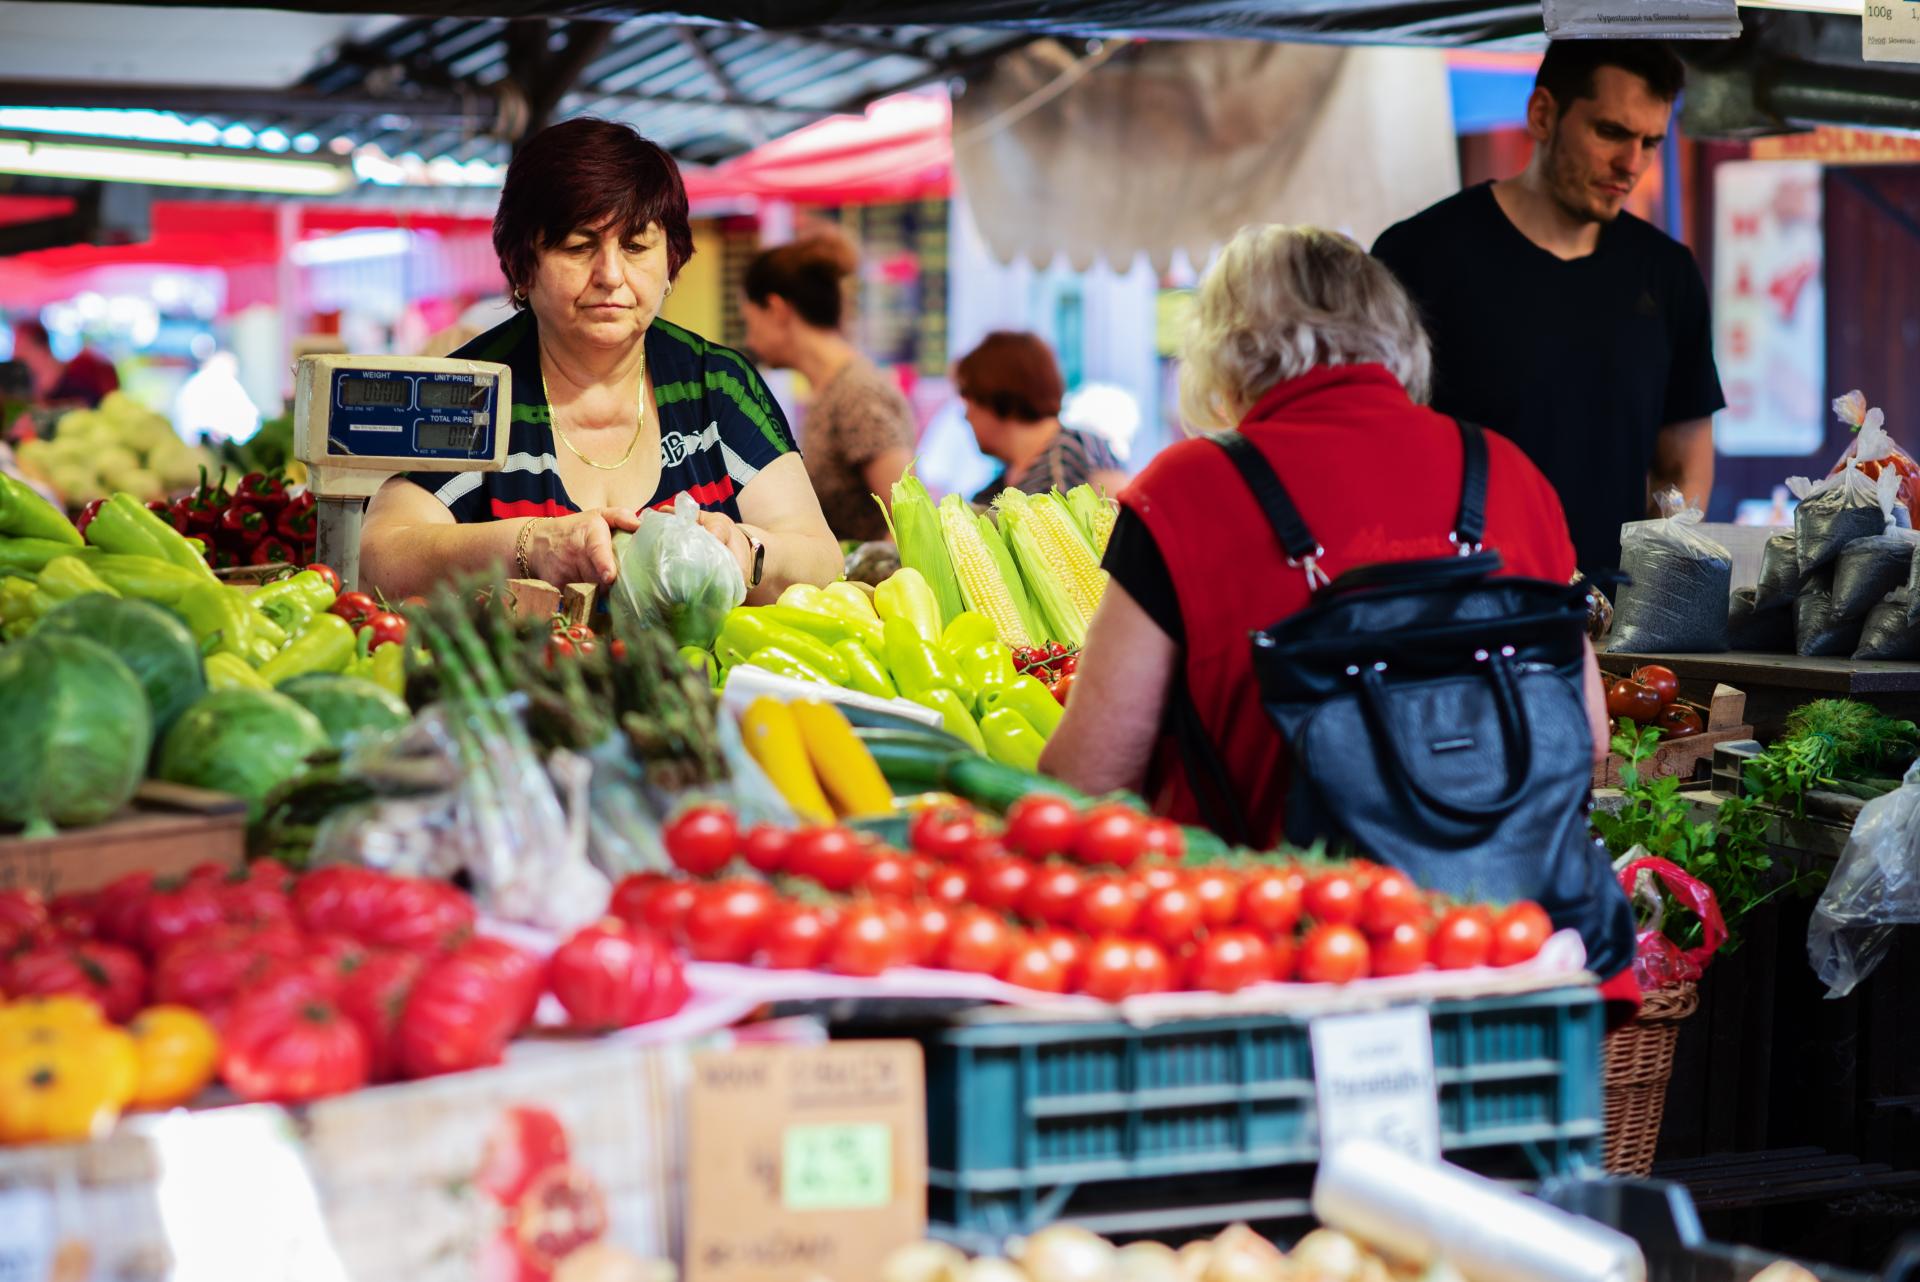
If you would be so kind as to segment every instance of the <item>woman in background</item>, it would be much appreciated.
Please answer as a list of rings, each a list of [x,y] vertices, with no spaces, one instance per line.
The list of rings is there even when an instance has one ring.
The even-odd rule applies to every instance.
[[[911,461],[916,435],[912,412],[898,385],[855,348],[844,333],[852,314],[851,295],[858,267],[857,250],[839,233],[819,233],[760,253],[749,265],[744,280],[745,345],[761,364],[800,372],[814,391],[801,426],[802,454],[820,506],[838,540],[859,542],[887,538],[888,531],[875,495],[887,498]]]
[[[1062,426],[1058,418],[1066,386],[1053,353],[1044,341],[1030,333],[999,331],[990,334],[955,366],[954,380],[981,451],[1005,465],[1002,475],[973,497],[975,503],[988,503],[1007,487],[1034,494],[1090,483],[1111,496],[1127,483],[1128,477],[1106,441],[1098,435]]]

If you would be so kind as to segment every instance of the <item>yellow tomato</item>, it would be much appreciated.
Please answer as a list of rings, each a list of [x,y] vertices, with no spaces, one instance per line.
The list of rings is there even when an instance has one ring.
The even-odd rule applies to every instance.
[[[135,1108],[167,1108],[188,1102],[208,1085],[215,1074],[220,1052],[219,1040],[211,1025],[196,1011],[182,1006],[162,1005],[143,1010],[128,1026],[138,1058],[138,1084],[130,1104]]]
[[[89,999],[71,995],[26,997],[0,1007],[0,1051],[15,1047],[48,1043],[70,1032],[103,1027],[104,1017],[98,1005]]]
[[[0,1052],[0,1143],[25,1143],[89,1138],[110,1126],[132,1092],[137,1074],[132,1039],[119,1029],[104,1027],[70,1029],[46,1041],[20,1043]]]

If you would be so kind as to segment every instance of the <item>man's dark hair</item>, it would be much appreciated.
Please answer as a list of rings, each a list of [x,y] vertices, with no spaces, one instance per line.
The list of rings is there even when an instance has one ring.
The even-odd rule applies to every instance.
[[[1552,41],[1538,71],[1534,87],[1552,94],[1558,115],[1563,117],[1575,101],[1596,96],[1595,75],[1601,67],[1615,67],[1641,78],[1656,97],[1671,104],[1684,86],[1684,66],[1665,44],[1650,40],[1608,40],[1570,39]]]

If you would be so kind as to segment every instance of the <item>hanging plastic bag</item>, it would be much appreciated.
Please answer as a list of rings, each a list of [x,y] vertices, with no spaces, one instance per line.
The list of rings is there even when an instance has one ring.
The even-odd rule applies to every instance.
[[[1845,997],[1880,964],[1896,926],[1920,924],[1920,762],[1915,762],[1896,791],[1867,802],[1855,822],[1849,841],[1816,905],[1808,931],[1808,959],[1819,979],[1828,986],[1830,998]]]
[[[1910,619],[1910,598],[1904,587],[1873,608],[1867,616],[1860,643],[1853,655],[1854,659],[1907,661],[1920,660],[1920,622]]]
[[[1817,573],[1803,584],[1794,606],[1796,643],[1795,652],[1803,657],[1842,657],[1851,655],[1858,646],[1865,620],[1837,621],[1833,618],[1830,572]]]
[[[1755,590],[1755,609],[1767,609],[1779,606],[1791,606],[1801,580],[1794,533],[1787,532],[1771,536],[1764,546],[1758,580]]]
[[[1616,862],[1616,874],[1623,890],[1637,909],[1647,909],[1638,931],[1634,975],[1644,992],[1700,979],[1710,959],[1727,937],[1725,922],[1712,889],[1668,860],[1645,855],[1644,847],[1636,846]],[[1665,931],[1670,899],[1696,914],[1701,924],[1701,944],[1683,950]]]
[[[1859,538],[1881,535],[1892,526],[1893,495],[1900,479],[1895,471],[1882,472],[1877,480],[1851,464],[1841,472],[1817,484],[1804,477],[1787,478],[1787,488],[1801,501],[1795,512],[1796,553],[1802,579],[1832,564],[1846,545]]]
[[[1907,510],[1908,518],[1904,524],[1909,528],[1920,528],[1920,463],[1898,445],[1884,429],[1884,412],[1878,408],[1868,408],[1863,392],[1856,390],[1832,401],[1832,407],[1837,417],[1855,430],[1856,436],[1831,469],[1830,475],[1837,475],[1852,461],[1857,461],[1863,473],[1876,480],[1884,471],[1893,471],[1900,477],[1895,490],[1895,501]]]
[[[611,609],[617,626],[623,619],[645,626],[666,626],[679,646],[710,647],[728,611],[743,603],[747,591],[744,577],[732,552],[699,523],[699,505],[684,491],[676,497],[671,514],[648,509],[630,540],[616,540],[620,572],[611,593]]]
[[[1894,590],[1901,587],[1909,577],[1918,535],[1908,530],[1894,530],[1887,533],[1854,540],[1843,548],[1836,564],[1833,581],[1833,617],[1835,622],[1863,618]]]
[[[1765,653],[1791,654],[1795,646],[1794,617],[1791,601],[1763,609],[1755,608],[1756,588],[1741,588],[1734,591],[1728,613],[1728,645],[1731,650]]]
[[[1662,518],[1625,525],[1622,535],[1622,570],[1627,582],[1620,595],[1610,649],[1617,652],[1650,653],[1725,652],[1732,566],[1729,550],[1697,531],[1704,514],[1687,504],[1676,489],[1658,496]]]
[[[1907,617],[1909,622],[1920,623],[1920,545],[1916,545],[1910,567],[1908,579],[1905,589],[1907,604]]]

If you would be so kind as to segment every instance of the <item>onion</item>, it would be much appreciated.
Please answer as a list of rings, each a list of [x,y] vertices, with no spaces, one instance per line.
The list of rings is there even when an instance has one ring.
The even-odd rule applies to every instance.
[[[1361,1282],[1365,1266],[1370,1256],[1354,1239],[1336,1230],[1321,1228],[1310,1233],[1298,1243],[1288,1257],[1298,1275],[1306,1282]]]
[[[1204,1282],[1281,1282],[1291,1276],[1288,1258],[1270,1242],[1244,1224],[1235,1224],[1220,1233],[1211,1244],[1211,1256]]]
[[[1753,1278],[1751,1282],[1815,1282],[1815,1275],[1803,1267],[1789,1260],[1782,1259],[1770,1264]]]
[[[967,1267],[967,1257],[960,1251],[948,1243],[926,1240],[899,1247],[884,1260],[880,1272],[880,1282],[947,1282]]]
[[[1183,1282],[1204,1282],[1212,1260],[1213,1244],[1209,1241],[1194,1241],[1184,1245],[1178,1252],[1180,1272]]]
[[[1074,1225],[1056,1224],[1008,1244],[1009,1253],[1035,1282],[1114,1282],[1117,1252],[1111,1243],[1088,1230]]]
[[[973,1260],[962,1273],[954,1275],[954,1282],[1030,1282],[1028,1276],[1022,1269],[1005,1259],[985,1257]]]
[[[1179,1254],[1162,1243],[1144,1241],[1129,1244],[1118,1251],[1116,1276],[1117,1282],[1184,1282]]]

